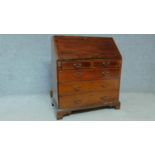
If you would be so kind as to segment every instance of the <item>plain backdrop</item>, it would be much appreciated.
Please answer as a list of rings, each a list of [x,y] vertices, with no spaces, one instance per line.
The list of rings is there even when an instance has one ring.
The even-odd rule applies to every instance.
[[[0,35],[0,96],[12,95],[29,94],[48,93],[51,88],[52,84],[51,55],[51,41],[53,34],[43,35],[37,35]],[[155,35],[129,34],[131,35],[123,34],[94,34],[90,35],[85,34],[84,36],[88,36],[113,37],[122,55],[123,59],[122,77],[121,86],[121,92],[155,92]]]

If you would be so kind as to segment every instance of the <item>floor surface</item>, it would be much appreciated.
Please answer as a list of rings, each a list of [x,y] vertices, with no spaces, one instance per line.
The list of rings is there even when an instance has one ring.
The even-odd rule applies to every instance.
[[[104,109],[86,112],[78,113],[67,116],[64,117],[63,120],[70,121],[126,121],[133,120],[131,121],[148,120],[155,120],[155,94],[147,93],[121,93],[120,102],[121,100],[121,108],[120,110],[110,109]],[[0,120],[3,121],[54,121],[56,120],[54,110],[51,104],[52,101],[49,95],[41,95],[37,94],[39,95],[32,95],[14,96],[10,96],[0,97]]]

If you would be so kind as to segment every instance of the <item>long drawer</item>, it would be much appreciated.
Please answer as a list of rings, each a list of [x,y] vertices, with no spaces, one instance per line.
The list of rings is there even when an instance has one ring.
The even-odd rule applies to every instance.
[[[63,70],[58,72],[58,78],[60,83],[62,82],[79,81],[96,80],[106,79],[119,78],[120,76],[120,69],[116,69],[113,68],[109,69],[98,69],[100,70],[94,69],[89,69],[73,70]]]
[[[97,107],[98,105],[102,105],[106,106],[111,105],[118,101],[118,91],[105,91],[103,92],[92,92],[75,95],[74,95],[59,97],[59,108],[65,109],[72,108],[78,108],[95,106]]]
[[[119,86],[119,80],[117,79],[112,79],[110,80],[104,80],[88,81],[84,81],[62,83],[59,84],[59,96],[70,95],[75,94],[79,94],[87,92],[96,91],[113,90],[118,90]]]

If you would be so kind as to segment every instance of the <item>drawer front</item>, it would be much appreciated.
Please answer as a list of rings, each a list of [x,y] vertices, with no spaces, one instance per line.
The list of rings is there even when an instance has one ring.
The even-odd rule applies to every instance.
[[[115,68],[116,66],[116,68],[121,66],[121,61],[117,60],[98,60],[100,61],[95,61],[93,66],[99,68],[105,68],[103,67],[107,68],[105,67]]]
[[[78,69],[87,68],[91,68],[91,62],[89,61],[73,61],[75,62],[71,61],[65,61],[67,62],[63,61],[62,64],[62,69],[65,69],[63,70],[68,69]]]
[[[97,92],[85,93],[78,95],[64,96],[59,98],[59,108],[65,109],[70,108],[82,108],[92,106],[96,107],[102,105],[106,106],[111,105],[112,105],[116,102],[118,101],[118,91],[106,91],[104,92]]]
[[[75,94],[79,94],[87,92],[97,91],[112,90],[118,90],[119,88],[119,80],[117,79],[113,79],[109,80],[104,80],[88,81],[73,82],[67,83],[63,83],[59,84],[59,96],[70,95]]]
[[[106,69],[98,70],[92,69],[86,70],[82,69],[84,70],[67,70],[59,71],[58,75],[59,81],[59,83],[65,82],[78,81],[97,80],[106,79],[119,78],[120,76],[120,70],[118,69]]]

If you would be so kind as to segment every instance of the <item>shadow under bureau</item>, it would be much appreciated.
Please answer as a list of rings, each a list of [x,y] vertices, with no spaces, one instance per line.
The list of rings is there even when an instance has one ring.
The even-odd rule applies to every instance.
[[[54,49],[52,51],[52,71],[53,75],[52,84],[51,97],[53,97],[53,105],[55,106],[57,119],[62,119],[64,115],[70,114],[75,111],[97,108],[102,107],[113,107],[117,109],[120,109],[119,95],[122,59],[121,55],[113,39],[112,38],[92,37],[65,36],[55,36],[52,41]]]

